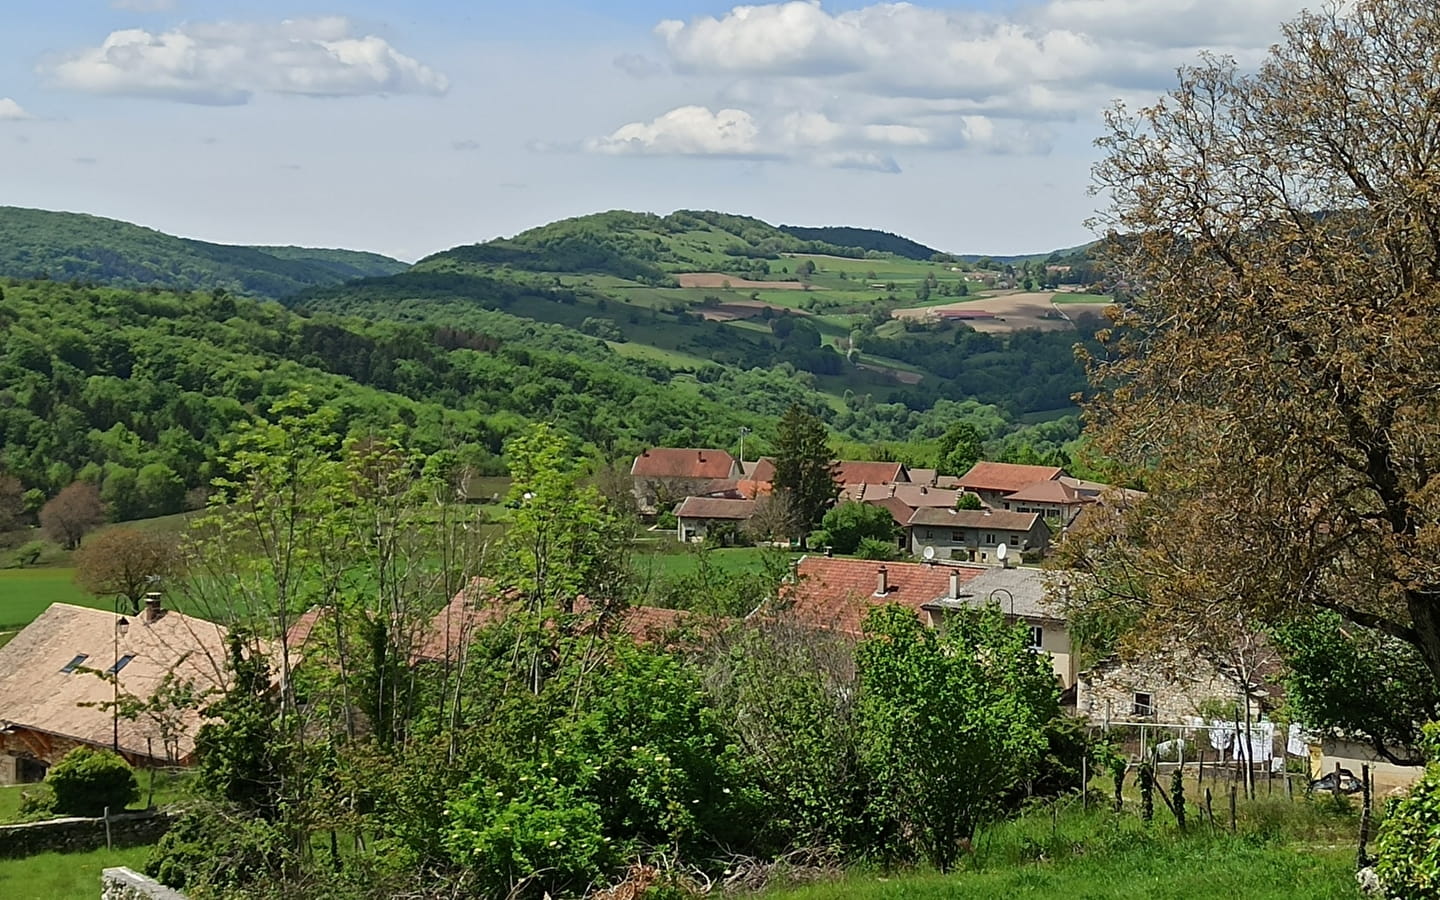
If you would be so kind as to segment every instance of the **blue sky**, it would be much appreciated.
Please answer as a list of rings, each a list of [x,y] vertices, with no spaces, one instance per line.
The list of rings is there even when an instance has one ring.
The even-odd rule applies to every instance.
[[[213,241],[356,247],[408,258],[603,209],[717,209],[793,224],[839,224],[888,229],[955,252],[1032,252],[1080,243],[1095,201],[1086,194],[1101,111],[1114,99],[1145,103],[1172,83],[1174,68],[1210,48],[1253,63],[1302,4],[1296,0],[1064,0],[886,3],[797,1],[743,6],[699,0],[472,2],[368,0],[65,0],[10,0],[0,12],[0,203],[90,212]]]

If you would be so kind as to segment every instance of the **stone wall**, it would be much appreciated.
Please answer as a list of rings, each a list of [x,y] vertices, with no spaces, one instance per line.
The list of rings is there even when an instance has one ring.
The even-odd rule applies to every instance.
[[[44,852],[81,852],[104,848],[106,844],[106,824],[104,818],[82,818],[76,817],[13,825],[0,826],[0,858],[20,858]],[[112,816],[109,824],[110,838],[113,845],[123,847],[153,844],[171,827],[171,814],[155,811],[127,813]]]
[[[188,900],[184,895],[128,868],[118,867],[104,869],[102,875],[102,889],[101,900]]]

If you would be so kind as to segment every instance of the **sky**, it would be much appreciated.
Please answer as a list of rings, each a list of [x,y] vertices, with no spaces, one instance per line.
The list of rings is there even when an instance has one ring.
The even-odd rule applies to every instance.
[[[1253,67],[1304,3],[1299,0],[934,0],[907,3],[799,0],[742,6],[703,0],[510,0],[7,0],[0,8],[0,204],[86,212],[217,242],[349,247],[411,260],[457,245],[505,236],[561,218],[610,209],[714,209],[786,224],[878,227],[956,253],[1037,253],[1084,243],[1097,201],[1088,191],[1104,111],[1117,101],[1145,106],[1175,84],[1175,70],[1211,50]]]

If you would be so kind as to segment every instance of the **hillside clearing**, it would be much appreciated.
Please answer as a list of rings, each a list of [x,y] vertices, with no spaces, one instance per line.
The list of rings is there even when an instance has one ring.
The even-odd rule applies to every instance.
[[[731,288],[783,290],[806,290],[807,286],[798,282],[776,281],[757,281],[746,279],[737,275],[711,272],[713,273],[684,273],[673,276],[682,288]]]

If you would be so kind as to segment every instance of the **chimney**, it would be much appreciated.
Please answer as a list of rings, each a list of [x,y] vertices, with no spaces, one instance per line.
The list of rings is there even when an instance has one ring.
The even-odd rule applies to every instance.
[[[145,608],[143,611],[143,619],[147,624],[156,621],[164,615],[165,610],[163,609],[162,596],[159,592],[150,592],[144,595],[144,600]]]
[[[958,599],[960,594],[960,585],[959,570],[955,568],[951,568],[949,575],[949,599]]]
[[[887,595],[889,589],[888,580],[888,568],[882,564],[877,571],[876,587],[875,596],[883,596]]]

